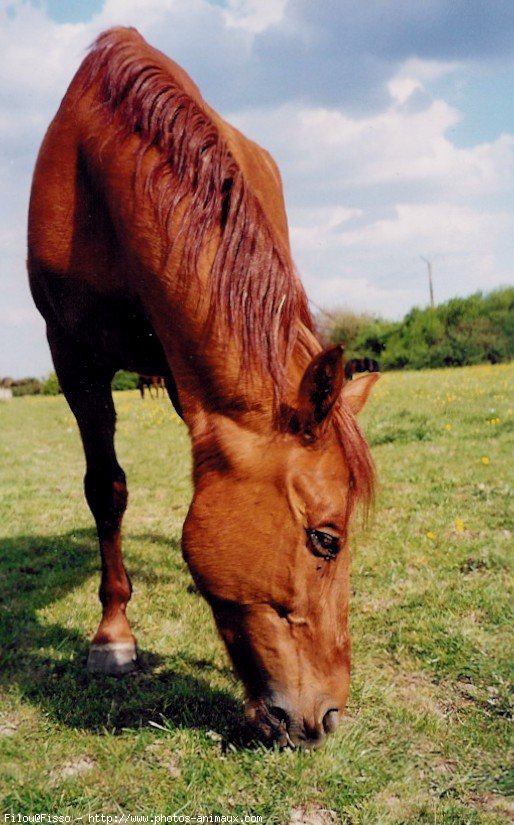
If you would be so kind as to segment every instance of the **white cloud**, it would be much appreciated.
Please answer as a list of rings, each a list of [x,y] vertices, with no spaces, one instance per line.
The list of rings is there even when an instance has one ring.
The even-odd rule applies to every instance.
[[[316,294],[316,300],[312,299],[313,310],[323,310],[346,309],[378,315],[388,318],[397,318],[401,312],[400,308],[406,305],[411,306],[413,290],[400,287],[394,288],[377,286],[364,277],[336,277],[320,280],[307,276],[306,285],[310,294]]]
[[[397,204],[393,217],[373,220],[365,212],[337,225],[331,217],[323,217],[316,223],[316,209],[309,228],[294,225],[297,211],[293,211],[292,244],[297,263],[311,298],[318,305],[348,307],[372,312],[387,317],[400,318],[413,304],[424,305],[428,299],[425,256],[433,262],[436,299],[440,301],[458,294],[467,294],[475,290],[493,288],[501,279],[496,253],[500,237],[514,232],[514,218],[510,213],[478,211],[465,206],[448,203]],[[508,281],[508,272],[503,272],[504,281]],[[360,226],[352,225],[364,221]]]
[[[229,27],[237,28],[241,28],[254,34],[261,33],[270,26],[280,23],[283,19],[287,0],[228,0],[227,7],[224,11],[224,19]]]
[[[485,238],[494,243],[499,234],[514,224],[514,219],[510,215],[498,213],[489,213],[448,202],[432,203],[398,204],[395,208],[395,214],[393,218],[374,221],[361,228],[340,233],[341,246],[375,246],[386,252],[389,248],[414,244],[421,251],[428,249],[444,249],[446,253],[458,252],[470,246],[475,247],[478,239]]]
[[[352,187],[416,184],[425,185],[438,197],[451,189],[452,199],[482,196],[510,187],[514,172],[514,136],[506,134],[499,136],[495,141],[468,148],[461,148],[452,143],[449,134],[460,118],[459,113],[442,100],[436,100],[419,112],[411,112],[395,103],[386,111],[372,117],[352,118],[340,110],[321,108],[302,108],[290,104],[272,109],[251,110],[233,114],[231,118],[241,130],[254,136],[274,152],[284,169],[298,177],[302,175],[315,178],[329,188],[343,190]]]
[[[0,72],[3,79],[3,98],[9,102],[14,111],[44,111],[49,102],[54,100],[62,89],[64,78],[72,72],[80,59],[87,44],[87,28],[84,24],[60,25],[48,19],[41,8],[35,7],[30,3],[21,3],[17,1],[9,6],[16,12],[9,16],[5,7],[0,12]]]
[[[457,71],[462,68],[462,63],[456,61],[452,62],[445,62],[433,60],[421,60],[417,58],[410,58],[401,65],[394,76],[388,81],[387,86],[392,98],[403,104],[414,92],[420,90],[425,91],[425,84],[440,79]]]
[[[2,307],[0,310],[0,323],[16,327],[25,327],[27,323],[31,323],[34,319],[34,314],[31,309],[23,307]]]

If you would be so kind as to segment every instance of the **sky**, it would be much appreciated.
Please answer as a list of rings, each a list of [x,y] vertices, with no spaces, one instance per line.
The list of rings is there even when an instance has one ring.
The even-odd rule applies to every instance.
[[[200,87],[206,100],[232,123],[271,152],[282,172],[294,260],[314,308],[348,309],[398,320],[412,307],[428,305],[427,259],[432,263],[435,302],[514,283],[514,8],[513,0],[365,0],[169,0],[0,0],[0,376],[43,376],[52,369],[43,324],[30,298],[26,274],[26,219],[31,177],[40,142],[72,77],[97,34],[113,25],[134,25],[146,39],[182,65]]]

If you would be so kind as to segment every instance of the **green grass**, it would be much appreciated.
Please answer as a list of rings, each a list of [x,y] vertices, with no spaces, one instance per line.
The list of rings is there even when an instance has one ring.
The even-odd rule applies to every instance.
[[[119,456],[129,479],[130,503],[124,526],[126,563],[135,585],[129,615],[141,649],[141,670],[124,680],[86,677],[87,644],[98,623],[98,558],[92,521],[82,495],[83,458],[75,424],[63,398],[21,398],[0,404],[0,811],[26,815],[42,812],[86,818],[88,814],[260,815],[266,824],[295,822],[406,823],[490,825],[512,821],[513,805],[509,800],[509,720],[512,711],[510,626],[513,600],[508,554],[512,544],[512,456],[514,364],[417,373],[386,374],[379,383],[363,419],[381,476],[375,515],[367,530],[355,525],[352,588],[353,681],[350,705],[338,732],[317,753],[280,751],[242,745],[242,689],[234,678],[207,607],[195,591],[180,552],[180,534],[191,491],[187,432],[165,401],[142,401],[132,393],[117,394]]]

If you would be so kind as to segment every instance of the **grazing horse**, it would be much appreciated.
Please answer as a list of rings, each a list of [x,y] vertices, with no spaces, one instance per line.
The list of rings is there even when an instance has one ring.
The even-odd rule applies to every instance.
[[[34,300],[46,320],[48,340],[60,384],[78,423],[86,457],[85,494],[97,525],[101,556],[101,620],[90,650],[88,670],[120,675],[135,665],[136,644],[126,613],[132,587],[123,563],[120,527],[128,498],[125,477],[114,450],[115,414],[109,382],[118,368],[164,376],[172,401],[188,428],[192,445],[194,494],[182,533],[183,554],[198,587],[212,609],[217,627],[247,694],[246,717],[262,737],[280,743],[316,745],[335,727],[347,699],[350,669],[348,524],[356,500],[370,501],[374,466],[355,417],[366,401],[377,374],[345,384],[340,345],[323,350],[314,333],[306,297],[293,266],[279,172],[271,156],[228,124],[204,101],[197,87],[179,66],[152,47],[133,29],[116,28],[101,34],[77,72],[44,139],[35,170],[29,212],[29,275]]]
[[[345,363],[344,372],[346,380],[351,380],[354,374],[363,372],[376,373],[380,372],[380,367],[377,361],[368,357],[360,359],[350,359]]]
[[[142,399],[144,399],[145,389],[147,387],[150,398],[154,398],[152,391],[155,388],[155,397],[159,398],[159,389],[162,393],[162,397],[165,397],[165,385],[164,378],[160,376],[149,376],[140,374],[138,377],[137,388],[139,389]]]

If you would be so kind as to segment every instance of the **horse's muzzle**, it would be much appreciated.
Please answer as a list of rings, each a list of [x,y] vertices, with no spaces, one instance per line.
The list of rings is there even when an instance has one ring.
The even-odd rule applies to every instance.
[[[300,712],[296,711],[282,695],[272,695],[265,700],[251,701],[247,703],[245,715],[247,721],[258,733],[260,737],[268,744],[276,743],[281,747],[298,747],[315,748],[323,743],[327,735],[335,730],[339,721],[339,710],[333,703],[325,702],[320,704],[309,720]]]

